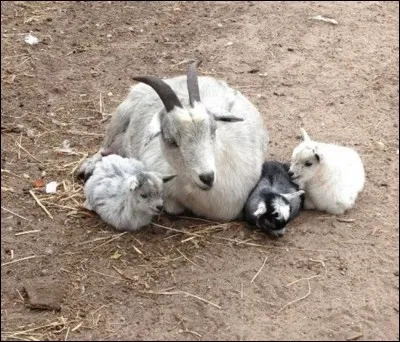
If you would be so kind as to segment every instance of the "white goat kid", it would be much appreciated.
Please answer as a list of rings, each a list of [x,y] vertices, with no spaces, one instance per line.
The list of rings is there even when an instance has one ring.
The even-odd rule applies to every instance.
[[[142,162],[132,158],[123,158],[120,156],[113,154],[104,157],[96,163],[95,167],[92,173],[85,183],[84,190],[86,198],[85,207],[89,210],[93,210],[107,223],[119,230],[135,231],[146,225],[150,224],[153,217],[161,212],[163,208],[163,184],[173,179],[175,175],[165,176],[155,172],[148,172]]]
[[[305,130],[301,128],[301,132],[303,140],[293,151],[291,165],[289,171],[292,180],[299,185],[299,187],[305,191],[305,196],[304,209],[315,209],[338,215],[342,214],[347,210],[353,207],[358,196],[364,187],[365,179],[365,173],[362,161],[358,153],[354,150],[350,148],[333,144],[322,143],[311,140],[311,139]]]
[[[111,121],[101,148],[97,153],[86,161],[80,168],[80,174],[88,176],[103,150],[110,149],[119,155],[136,158],[144,162],[147,168],[166,174],[177,174],[177,178],[165,185],[164,198],[164,207],[169,214],[180,214],[187,208],[196,215],[217,220],[233,220],[239,216],[249,194],[259,179],[268,144],[268,135],[259,112],[240,92],[229,87],[225,82],[209,77],[197,77],[196,65],[191,64],[187,76],[180,76],[163,80],[153,76],[139,77],[133,78],[143,83],[134,86],[126,99],[121,103]]]

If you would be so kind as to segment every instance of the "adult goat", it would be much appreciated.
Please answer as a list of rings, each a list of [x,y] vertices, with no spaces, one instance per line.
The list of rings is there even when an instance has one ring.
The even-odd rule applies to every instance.
[[[128,96],[118,107],[110,122],[102,146],[98,152],[83,163],[79,170],[79,175],[89,177],[96,162],[105,154],[111,151],[122,156],[141,160],[149,170],[155,171],[165,174],[177,174],[176,178],[164,185],[164,208],[167,213],[180,214],[186,208],[196,215],[210,219],[228,221],[239,217],[250,192],[259,180],[268,145],[269,138],[261,117],[255,106],[238,91],[229,87],[226,82],[206,76],[197,76],[196,63],[189,65],[187,76],[179,76],[163,80],[154,76],[137,77],[133,79],[142,83],[133,86]]]

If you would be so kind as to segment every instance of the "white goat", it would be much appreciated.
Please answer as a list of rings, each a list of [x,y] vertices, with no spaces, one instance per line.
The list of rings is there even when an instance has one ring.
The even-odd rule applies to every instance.
[[[129,95],[119,106],[111,121],[101,148],[81,166],[79,173],[86,176],[91,173],[94,163],[100,158],[103,150],[110,149],[119,155],[136,158],[144,162],[147,168],[165,174],[175,173],[178,177],[165,185],[164,198],[164,209],[171,214],[180,214],[187,208],[196,215],[211,219],[228,221],[239,217],[248,195],[259,179],[268,144],[268,135],[258,110],[239,92],[229,87],[225,82],[209,77],[197,77],[196,66],[194,62],[189,68],[187,76],[180,76],[162,80],[154,76],[136,77],[135,80],[145,83],[133,86]]]
[[[162,197],[163,189],[163,184],[175,177],[174,175],[164,176],[156,172],[148,172],[142,162],[132,158],[123,158],[120,156],[113,154],[104,157],[96,163],[95,167],[92,173],[85,183],[84,191],[86,196],[85,207],[89,210],[95,211],[104,221],[118,230],[122,230],[135,231],[150,223],[154,215],[159,214],[163,208],[163,201]]]
[[[353,207],[358,195],[363,189],[365,181],[365,174],[362,161],[358,153],[354,150],[350,148],[333,144],[322,143],[311,140],[306,131],[301,128],[301,132],[303,140],[293,151],[291,165],[289,170],[289,174],[292,180],[299,185],[300,189],[305,190],[305,200],[304,205],[305,209],[316,209],[338,215],[342,214],[347,210]]]

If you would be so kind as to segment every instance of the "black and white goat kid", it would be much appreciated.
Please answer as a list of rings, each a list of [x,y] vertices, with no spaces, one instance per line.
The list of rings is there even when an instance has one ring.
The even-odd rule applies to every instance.
[[[247,222],[258,227],[270,235],[279,236],[283,236],[286,230],[287,223],[296,217],[303,205],[304,197],[304,191],[299,189],[298,185],[291,181],[288,173],[290,165],[274,161],[269,161],[263,163],[261,178],[250,194],[248,199],[244,208],[244,215]]]

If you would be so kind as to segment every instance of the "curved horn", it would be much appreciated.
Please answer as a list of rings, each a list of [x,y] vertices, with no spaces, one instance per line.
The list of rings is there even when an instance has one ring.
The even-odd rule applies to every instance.
[[[190,64],[188,69],[187,76],[187,83],[189,98],[190,104],[193,108],[195,102],[200,102],[200,95],[199,88],[198,79],[197,75],[196,62],[192,62],[194,63]]]
[[[178,98],[176,94],[168,84],[159,78],[154,76],[145,76],[141,77],[133,77],[134,80],[144,83],[150,86],[155,90],[162,101],[168,113],[176,106],[182,108],[183,108],[181,103]]]

